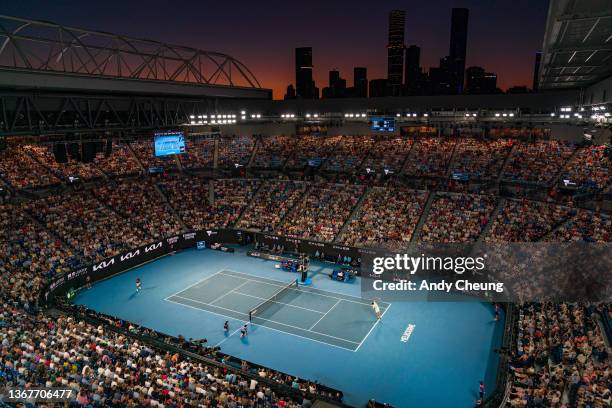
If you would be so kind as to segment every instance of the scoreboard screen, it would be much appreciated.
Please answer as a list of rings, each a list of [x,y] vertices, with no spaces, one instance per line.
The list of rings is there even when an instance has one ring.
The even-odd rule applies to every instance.
[[[395,132],[395,119],[391,117],[372,117],[372,125],[371,127],[373,131],[384,132]]]
[[[185,141],[183,132],[169,132],[165,133],[156,133],[154,141],[155,155],[158,157],[185,153],[186,150],[185,145]]]

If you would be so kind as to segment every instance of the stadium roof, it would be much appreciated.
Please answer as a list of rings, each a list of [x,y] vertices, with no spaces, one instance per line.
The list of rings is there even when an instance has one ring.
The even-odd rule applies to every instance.
[[[555,89],[582,88],[612,75],[612,0],[551,0],[549,8],[544,39],[542,58],[538,77],[539,89]]]

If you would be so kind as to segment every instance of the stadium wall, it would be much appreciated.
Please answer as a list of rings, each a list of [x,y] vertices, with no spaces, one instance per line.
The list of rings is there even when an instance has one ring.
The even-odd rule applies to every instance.
[[[248,124],[226,125],[221,128],[221,132],[223,136],[246,135],[261,135],[265,136],[284,135],[295,135],[297,130],[296,123],[263,123],[261,124],[252,123]],[[582,141],[584,133],[584,127],[570,124],[535,124],[531,127],[540,128],[550,128],[551,132],[551,138],[559,140],[575,142],[578,143]],[[369,123],[365,122],[351,122],[338,125],[330,125],[326,126],[325,134],[330,136],[341,135],[369,135],[373,134]],[[594,143],[601,144],[607,142],[611,134],[609,129],[600,128],[594,135]],[[400,135],[400,125],[398,125],[395,132],[389,132],[384,134]],[[418,126],[418,124],[407,124],[404,126]],[[526,124],[522,125],[517,124],[516,127],[528,126]],[[484,126],[481,124],[475,124],[472,126]]]
[[[215,104],[219,111],[228,110],[247,111],[248,114],[253,113],[272,115],[279,115],[289,113],[299,114],[323,112],[378,111],[378,112],[404,110],[429,111],[436,109],[514,109],[518,108],[533,112],[549,110],[556,107],[576,105],[579,101],[580,93],[576,90],[566,90],[537,93],[519,94],[458,95],[409,96],[403,97],[368,98],[347,98],[308,100],[302,99],[280,100],[240,100],[218,99]]]
[[[608,78],[598,82],[586,88],[583,98],[583,103],[587,105],[606,103],[612,102],[612,76],[608,77]]]

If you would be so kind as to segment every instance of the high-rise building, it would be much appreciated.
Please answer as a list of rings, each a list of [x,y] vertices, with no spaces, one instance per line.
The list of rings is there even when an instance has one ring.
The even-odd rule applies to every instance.
[[[439,67],[430,67],[429,74],[429,87],[428,92],[434,94],[450,94],[454,93],[454,89],[452,88],[451,77],[452,64],[448,55],[440,59]]]
[[[464,85],[464,77],[466,57],[468,21],[469,11],[465,8],[452,8],[451,31],[449,52],[450,74],[450,82],[452,93],[462,93]]]
[[[387,79],[374,79],[369,82],[369,97],[383,97],[387,95],[388,83]]]
[[[323,89],[323,98],[341,98],[346,96],[346,80],[340,77],[340,72],[336,70],[331,70],[333,71],[329,71],[329,86]]]
[[[404,64],[404,51],[405,11],[399,10],[392,10],[389,15],[389,20],[388,43],[387,47],[388,53],[388,74],[387,78],[388,82],[389,95],[394,96],[400,96],[403,82]]]
[[[420,58],[420,49],[417,45],[412,45],[406,48],[405,57],[405,69],[404,82],[406,90],[410,93],[413,93],[418,87],[420,80],[421,75]]]
[[[534,69],[533,78],[532,89],[535,93],[538,89],[538,87],[539,79],[538,81],[539,76],[539,72],[542,54],[542,52],[536,52],[535,57]]]
[[[294,86],[291,84],[289,84],[287,88],[286,93],[284,97],[285,100],[290,99],[294,99],[296,96],[296,94]]]
[[[354,67],[353,96],[355,97],[364,98],[368,96],[368,85],[367,72],[367,68],[363,67]]]
[[[314,95],[312,53],[312,48],[310,47],[295,48],[295,59],[296,81],[296,97],[306,99],[313,99]]]
[[[488,94],[497,92],[497,76],[495,73],[485,72],[484,68],[475,66],[467,68],[466,73],[466,92],[472,94]]]

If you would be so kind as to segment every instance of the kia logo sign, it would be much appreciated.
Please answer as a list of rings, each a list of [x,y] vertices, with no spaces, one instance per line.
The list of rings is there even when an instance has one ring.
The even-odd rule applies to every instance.
[[[128,259],[130,259],[140,254],[140,250],[135,250],[137,251],[130,252],[126,254],[121,255],[120,259],[121,261],[122,262]]]
[[[110,260],[106,261],[104,261],[96,265],[93,265],[93,270],[95,273],[95,271],[107,268],[109,266],[113,265],[115,262],[115,258],[111,258]]]
[[[159,243],[149,245],[144,248],[145,252],[146,253],[147,253],[154,250],[158,249],[162,247],[162,242],[157,242]]]

